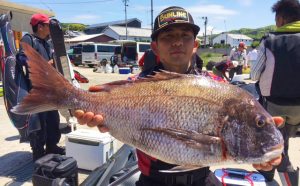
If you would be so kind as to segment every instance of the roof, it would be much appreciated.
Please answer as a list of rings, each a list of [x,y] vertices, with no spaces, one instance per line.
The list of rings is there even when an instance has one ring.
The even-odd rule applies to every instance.
[[[94,28],[99,27],[103,27],[113,25],[125,24],[126,23],[125,20],[119,20],[117,21],[107,22],[98,24],[94,24],[87,27],[86,29]],[[137,20],[135,21],[142,22],[138,19],[136,18],[130,18],[132,19],[127,19],[127,23],[131,22]]]
[[[228,36],[234,39],[238,39],[249,40],[253,40],[253,39],[245,35],[241,34],[228,34]]]
[[[46,14],[50,17],[52,17],[56,14],[53,12],[37,8],[35,8],[21,4],[17,3],[13,3],[6,1],[0,1],[0,14],[6,14],[10,11],[11,11],[13,16],[11,21],[12,29],[16,31],[21,31],[32,32],[32,31],[31,27],[29,23],[30,23],[31,16],[36,13],[41,13]]]
[[[147,28],[139,28],[131,27],[127,27],[127,34],[132,37],[136,36],[137,37],[150,37],[152,32],[152,30]],[[115,32],[119,35],[124,36],[126,35],[126,27],[118,26],[109,26],[102,32],[104,32],[109,29],[113,30]]]
[[[68,37],[76,37],[80,36],[85,35],[83,32],[70,30],[66,30],[65,35]]]
[[[103,35],[106,35],[102,33],[100,34],[95,34],[87,35],[83,35],[69,39],[66,39],[65,43],[66,42],[83,42],[90,39]]]

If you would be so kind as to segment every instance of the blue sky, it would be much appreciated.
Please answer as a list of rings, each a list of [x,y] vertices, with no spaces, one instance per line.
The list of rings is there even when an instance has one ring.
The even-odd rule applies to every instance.
[[[274,13],[271,12],[271,7],[277,0],[153,0],[154,18],[160,11],[169,6],[175,5],[183,7],[191,13],[196,23],[201,27],[201,31],[204,32],[204,20],[201,18],[204,16],[208,17],[208,27],[207,25],[208,35],[211,31],[214,33],[218,33],[224,31],[243,28],[257,28],[274,24]],[[20,3],[26,5],[54,11],[56,15],[56,18],[62,22],[68,22],[88,24],[94,24],[125,19],[124,4],[122,0],[11,0],[11,2]],[[128,3],[127,14],[127,18],[137,18],[142,21],[142,27],[150,28],[151,22],[151,0],[129,0]]]

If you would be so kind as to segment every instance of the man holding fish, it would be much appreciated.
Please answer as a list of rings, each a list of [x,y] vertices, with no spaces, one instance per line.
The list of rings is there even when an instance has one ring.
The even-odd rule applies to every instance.
[[[161,70],[164,70],[181,74],[195,74],[195,65],[190,60],[193,53],[193,48],[197,46],[195,40],[200,28],[194,22],[192,16],[187,11],[180,7],[170,7],[163,10],[155,19],[154,30],[151,36],[153,41],[151,47],[155,54],[160,57],[161,63],[150,70],[144,71],[140,74],[140,77],[145,77]],[[219,181],[209,169],[209,167],[205,166],[195,169],[181,166],[179,167],[173,164],[167,163],[148,155],[141,150],[137,150],[139,168],[142,173],[136,185],[208,185],[222,185]],[[96,115],[92,112],[85,112],[82,110],[76,110],[75,115],[78,119],[79,123],[86,124],[91,127],[97,126],[101,132],[111,131],[103,124],[107,119],[105,115]],[[281,160],[280,153],[276,157],[271,158],[272,160],[265,163],[254,164],[254,168],[261,170],[270,170],[275,165],[279,164]],[[169,129],[172,131],[165,131],[161,128],[151,129],[153,134],[160,132],[165,135],[171,135],[175,134],[174,142],[179,138],[187,138],[182,131],[174,129]],[[209,143],[214,143],[212,138],[207,138],[195,133],[195,139],[189,139],[186,145],[190,145],[195,140],[199,140],[197,143],[193,144],[195,148],[203,148],[204,152],[206,147],[200,147],[199,141],[203,140]],[[112,87],[123,83],[119,82],[106,85],[94,86],[90,88],[90,91],[100,91],[109,92]],[[268,122],[271,123],[270,119],[261,116],[256,118],[257,126],[264,125]],[[276,123],[282,123],[281,118],[273,118]],[[222,149],[223,159],[229,158]],[[163,170],[169,170],[168,174],[161,171]],[[234,155],[239,156],[242,152],[238,152]],[[277,144],[282,147],[282,141]],[[205,112],[205,105],[203,105],[203,112]],[[193,136],[193,132],[186,134]],[[224,138],[232,138],[230,137],[225,135]],[[224,120],[229,120],[226,116]],[[178,122],[182,120],[178,117]],[[203,153],[207,156],[211,155]],[[244,117],[248,116],[245,113]],[[203,128],[208,127],[203,125]],[[225,110],[229,112],[232,110]],[[186,139],[179,139],[184,141]],[[249,144],[242,144],[246,146]],[[206,96],[210,96],[208,93]],[[275,135],[279,135],[277,132]],[[215,159],[217,161],[223,161]],[[175,167],[177,171],[173,168]]]

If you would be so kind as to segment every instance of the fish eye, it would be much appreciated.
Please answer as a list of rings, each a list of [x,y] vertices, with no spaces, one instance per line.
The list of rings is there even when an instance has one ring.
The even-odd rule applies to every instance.
[[[256,126],[260,128],[264,126],[266,123],[265,117],[261,116],[258,116],[255,118]]]

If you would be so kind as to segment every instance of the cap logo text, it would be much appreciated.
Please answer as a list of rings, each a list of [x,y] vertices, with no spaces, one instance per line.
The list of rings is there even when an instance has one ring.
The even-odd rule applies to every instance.
[[[159,15],[159,19],[158,23],[159,28],[163,27],[169,24],[169,23],[180,22],[189,22],[189,20],[188,13],[186,11],[178,10],[172,10],[164,12],[163,13]]]

